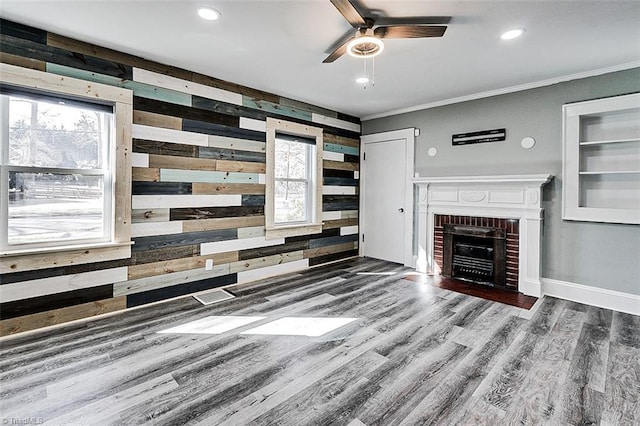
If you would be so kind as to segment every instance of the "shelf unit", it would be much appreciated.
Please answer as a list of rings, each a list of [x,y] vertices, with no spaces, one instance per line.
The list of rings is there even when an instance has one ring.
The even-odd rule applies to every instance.
[[[640,224],[640,93],[563,105],[563,219],[585,221],[636,224]]]

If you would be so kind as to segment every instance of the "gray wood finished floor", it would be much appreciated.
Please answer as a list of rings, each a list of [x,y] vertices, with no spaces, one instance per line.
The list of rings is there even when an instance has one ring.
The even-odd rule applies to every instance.
[[[357,259],[236,289],[237,298],[204,307],[189,297],[110,316],[1,340],[0,411],[5,424],[43,420],[44,424],[85,425],[133,424],[264,425],[386,425],[390,424],[503,425],[640,425],[640,317],[546,297],[531,312],[403,279],[410,270],[390,263],[367,259]],[[321,337],[239,334],[247,330],[283,317],[345,317],[358,319]],[[265,319],[218,335],[157,333],[208,316],[259,316]]]

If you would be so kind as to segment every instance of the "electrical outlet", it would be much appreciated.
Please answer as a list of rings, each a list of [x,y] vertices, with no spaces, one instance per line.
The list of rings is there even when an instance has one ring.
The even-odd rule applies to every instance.
[[[206,260],[205,269],[208,270],[212,270],[213,266],[213,261],[212,259],[208,259]]]

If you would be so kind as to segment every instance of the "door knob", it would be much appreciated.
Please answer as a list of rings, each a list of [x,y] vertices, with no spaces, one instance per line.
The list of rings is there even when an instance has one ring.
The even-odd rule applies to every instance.
[[[400,213],[404,213],[404,208],[399,208],[398,211]]]

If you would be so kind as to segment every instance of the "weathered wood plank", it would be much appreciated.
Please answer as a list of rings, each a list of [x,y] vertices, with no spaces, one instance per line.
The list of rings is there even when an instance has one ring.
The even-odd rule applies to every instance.
[[[155,222],[133,223],[131,227],[131,233],[132,237],[137,237],[154,236],[172,234],[178,234],[183,232],[182,221],[167,221],[165,222]]]
[[[189,157],[198,157],[198,147],[196,146],[177,143],[158,142],[158,141],[138,139],[133,139],[133,150],[137,152],[149,154],[178,156]]]
[[[199,158],[209,158],[213,159],[234,161],[253,162],[264,164],[266,161],[266,153],[226,149],[214,147],[199,147]]]
[[[161,261],[165,261],[175,259],[185,259],[194,256],[198,256],[200,253],[200,244],[193,244],[191,245],[166,247],[152,250],[138,251],[133,251],[131,254],[132,265]]]
[[[278,116],[283,116],[300,119],[307,121],[311,121],[311,113],[307,111],[296,109],[292,107],[270,102],[262,99],[256,99],[247,97],[243,97],[243,106],[263,111]]]
[[[178,284],[182,284],[187,285],[191,282],[195,282],[221,276],[227,275],[229,270],[229,264],[224,264],[213,267],[210,271],[202,268],[169,272],[148,277],[133,279],[126,281],[119,282],[114,284],[114,296],[116,297],[138,293],[146,292],[151,290],[174,286]]]
[[[132,198],[132,209],[151,209],[168,208],[207,207],[211,206],[214,207],[241,206],[241,195],[134,195]]]
[[[348,218],[346,219],[326,220],[323,224],[323,230],[339,228],[349,226],[358,226],[358,218]]]
[[[246,238],[263,237],[265,236],[265,230],[264,226],[256,226],[252,227],[243,227],[237,229],[238,235],[238,239]]]
[[[11,319],[0,321],[0,335],[4,336],[8,335],[37,329],[53,325],[65,323],[70,321],[125,309],[126,307],[126,298],[122,297],[115,297],[107,299],[53,310]]]
[[[4,34],[42,44],[47,44],[47,32],[43,30],[8,20],[0,18],[0,34]]]
[[[15,55],[0,51],[0,62],[35,70],[42,71],[46,71],[46,64],[45,62],[30,58],[17,55]]]
[[[216,159],[208,159],[188,157],[151,154],[149,156],[149,167],[173,169],[200,170],[208,170],[213,171],[217,170]],[[230,171],[238,171],[236,170],[227,170]]]
[[[238,194],[265,194],[265,184],[252,184],[230,183],[203,183],[197,182],[193,184],[192,190],[194,194]]]
[[[183,121],[183,130],[198,133],[209,135],[213,135],[264,142],[267,140],[264,132],[259,132],[251,130],[240,129],[239,127],[230,126],[184,118]]]
[[[277,265],[304,259],[303,258],[303,251],[295,251],[257,258],[250,259],[233,262],[229,265],[231,273],[257,269],[275,265]]]
[[[232,229],[248,227],[264,226],[264,216],[254,216],[234,217],[210,219],[192,220],[183,221],[183,232],[194,232],[223,229]]]
[[[176,272],[185,271],[195,269],[204,269],[206,265],[206,260],[212,260],[215,266],[230,263],[238,261],[238,251],[203,256],[194,256],[192,257],[154,262],[130,266],[128,276],[129,280],[159,275]]]
[[[134,110],[133,117],[133,123],[136,124],[154,127],[158,127],[176,130],[182,130],[182,119],[180,118],[144,111]]]
[[[97,264],[118,259],[122,259],[130,257],[131,253],[131,248],[129,244],[110,247],[90,248],[66,251],[35,254],[29,256],[9,257],[0,259],[0,274],[5,274],[23,271],[29,271],[40,270],[73,265]]]
[[[131,79],[132,73],[131,67],[125,65],[104,60],[88,55],[75,55],[70,52],[57,48],[41,44],[24,39],[2,34],[0,37],[0,50],[10,54],[26,57],[45,62],[58,64],[94,72],[124,79]]]
[[[286,242],[283,244],[272,246],[266,246],[255,248],[250,248],[239,250],[239,260],[247,260],[255,258],[270,256],[285,252],[291,252],[305,250],[308,248],[308,240],[301,240],[303,241]]]
[[[359,148],[360,146],[360,142],[359,138],[352,138],[336,135],[325,131],[323,136],[324,142],[326,142],[341,145],[349,146]]]
[[[208,136],[192,132],[188,132],[177,130],[134,124],[132,127],[132,134],[134,139],[152,140],[158,142],[165,142],[201,146],[208,146]]]
[[[262,141],[248,140],[241,139],[223,136],[212,135],[208,135],[208,139],[209,141],[208,146],[215,148],[219,148],[236,151],[246,151],[264,153],[266,152],[266,142]]]
[[[160,171],[158,168],[154,168],[132,167],[132,181],[145,182],[160,182]]]
[[[157,222],[164,222],[169,221],[169,208],[163,209],[132,209],[132,223]]]
[[[135,243],[132,250],[135,252],[146,250],[152,250],[162,248],[215,242],[233,240],[237,237],[237,230],[233,229],[222,229],[218,230],[195,232],[185,232],[178,234],[173,234],[157,236],[139,237],[134,239]],[[201,251],[201,254],[210,254],[206,253]],[[224,250],[227,251],[234,251],[232,250]]]
[[[322,189],[322,195],[355,195],[359,193],[359,188],[355,186],[340,186],[324,185]]]
[[[341,252],[353,250],[357,248],[357,241],[341,244],[333,245],[304,250],[304,258],[311,258],[318,257]]]
[[[202,255],[212,254],[233,251],[245,250],[246,249],[284,244],[284,239],[274,239],[268,240],[264,237],[254,237],[256,238],[230,239],[224,241],[206,242],[201,244],[200,250]]]
[[[328,117],[321,114],[316,113],[312,113],[312,122],[315,123],[333,127],[335,128],[347,130],[356,133],[360,133],[361,129],[360,123],[356,123],[332,117]]]
[[[241,161],[219,160],[209,160],[212,161],[217,161],[216,166],[216,170],[220,171],[231,172],[258,173],[264,174],[266,171],[266,164],[262,163],[254,162]]]
[[[359,180],[353,178],[353,174],[351,174],[351,177],[327,177],[326,174],[323,178],[323,184],[333,186],[348,186],[359,187]]]
[[[347,235],[345,236],[326,237],[320,238],[314,238],[309,241],[309,248],[311,249],[334,245],[339,245],[357,241],[358,235]]]
[[[113,284],[108,284],[89,288],[84,288],[65,292],[30,298],[26,300],[17,300],[10,302],[0,304],[0,320],[35,314],[40,312],[49,311],[75,305],[97,301],[113,297]]]
[[[323,195],[323,203],[322,208],[323,212],[331,211],[352,210],[357,210],[359,207],[359,201],[357,195]]]
[[[166,195],[187,194],[191,194],[191,184],[182,182],[140,182],[135,179],[132,183],[131,193],[134,195]]]
[[[242,105],[242,95],[236,93],[187,80],[169,76],[157,73],[140,68],[134,66],[133,71],[133,80],[144,83],[190,94],[238,105]]]
[[[323,160],[323,168],[328,169],[346,170],[355,171],[359,171],[359,164],[355,163],[344,162],[327,160]]]
[[[258,184],[259,180],[259,174],[255,173],[225,172],[220,171],[198,170],[187,170],[165,169],[160,169],[160,178],[161,182],[181,182],[204,183],[231,183],[254,184]]]
[[[265,196],[263,195],[244,195],[243,193],[242,198],[242,205],[245,206],[263,206],[265,203]]]
[[[302,259],[281,264],[269,266],[258,269],[247,271],[237,272],[237,283],[245,283],[294,272],[304,270],[309,268],[309,259]]]
[[[330,152],[346,154],[354,156],[359,156],[359,147],[356,147],[325,142],[324,145],[324,150]]]
[[[181,105],[174,103],[138,96],[134,93],[134,109],[181,118],[183,121],[183,130],[188,130],[184,126],[186,119],[208,124],[213,124],[225,126],[239,127],[239,118],[224,114],[194,108],[189,105]]]
[[[17,300],[26,299],[74,290],[82,288],[96,287],[101,285],[114,283],[123,279],[127,273],[127,266],[59,276],[55,276],[48,278],[43,278],[2,285],[2,291],[0,295],[0,301],[4,303]]]
[[[207,219],[244,216],[264,216],[264,206],[232,206],[230,207],[212,207],[190,208],[171,208],[170,215],[171,220],[184,220]]]

